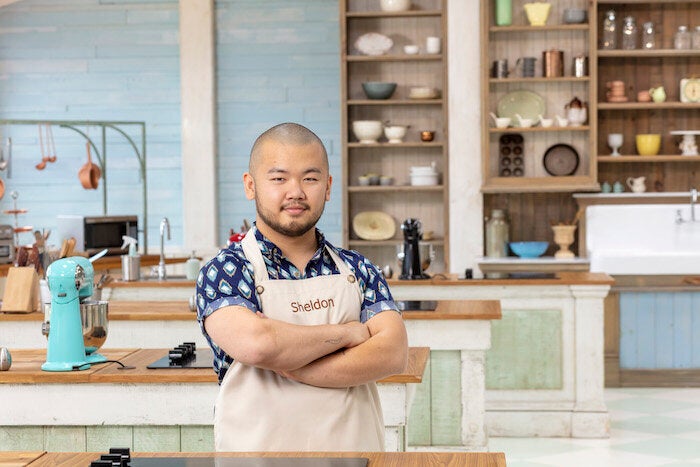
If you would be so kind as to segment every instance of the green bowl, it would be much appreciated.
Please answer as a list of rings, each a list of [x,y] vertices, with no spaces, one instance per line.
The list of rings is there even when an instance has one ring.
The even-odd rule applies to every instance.
[[[390,98],[396,89],[397,83],[391,82],[363,82],[362,87],[366,95],[370,99],[386,99]]]

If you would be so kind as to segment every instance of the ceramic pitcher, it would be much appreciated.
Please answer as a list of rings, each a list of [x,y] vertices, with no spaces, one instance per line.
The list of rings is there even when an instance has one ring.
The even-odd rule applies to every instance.
[[[632,191],[632,192],[639,193],[645,192],[646,188],[645,183],[645,176],[635,178],[631,177],[627,178],[626,182],[629,187]]]

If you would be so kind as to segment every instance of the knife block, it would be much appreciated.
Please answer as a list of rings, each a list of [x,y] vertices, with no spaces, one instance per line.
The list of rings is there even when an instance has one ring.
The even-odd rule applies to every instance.
[[[39,310],[39,281],[37,273],[34,267],[12,267],[8,271],[3,298],[1,312],[28,313]]]

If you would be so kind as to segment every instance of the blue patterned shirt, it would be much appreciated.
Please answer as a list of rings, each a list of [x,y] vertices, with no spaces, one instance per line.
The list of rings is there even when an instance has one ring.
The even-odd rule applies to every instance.
[[[203,333],[214,353],[214,368],[221,382],[233,359],[215,344],[206,331],[204,325],[204,319],[220,308],[230,306],[243,306],[254,312],[261,311],[259,297],[255,291],[254,276],[251,263],[246,258],[240,243],[234,243],[221,251],[203,266],[198,276],[196,286],[196,295],[198,322]],[[301,271],[284,256],[279,248],[261,234],[255,226],[247,234],[254,234],[258,242],[270,279],[293,280],[304,279],[321,275],[341,274],[325,248],[329,247],[344,261],[357,278],[359,286],[364,298],[359,320],[363,323],[378,313],[388,310],[398,311],[384,278],[376,267],[358,252],[337,248],[327,242],[320,230],[316,230],[317,243],[319,247],[307,265],[305,271]]]

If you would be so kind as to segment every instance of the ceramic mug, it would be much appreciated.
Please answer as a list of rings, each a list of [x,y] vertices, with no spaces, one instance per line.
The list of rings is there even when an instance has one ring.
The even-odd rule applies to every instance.
[[[637,177],[635,178],[631,177],[627,177],[626,183],[634,193],[641,193],[646,191],[645,177]]]
[[[439,37],[434,36],[430,36],[426,38],[426,53],[431,54],[439,54],[441,50],[441,41]]]
[[[625,191],[624,185],[621,182],[617,181],[613,183],[612,191],[615,193],[621,193]]]

